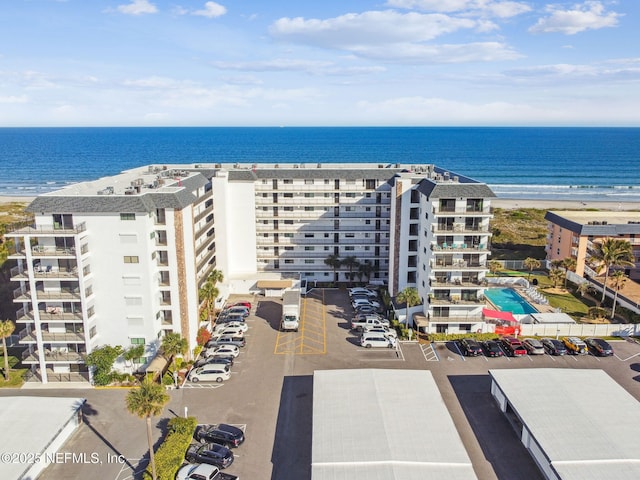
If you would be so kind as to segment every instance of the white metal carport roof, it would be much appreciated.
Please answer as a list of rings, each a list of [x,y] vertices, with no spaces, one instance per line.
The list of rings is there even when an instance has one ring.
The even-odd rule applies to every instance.
[[[57,438],[67,423],[74,417],[85,402],[84,398],[39,397],[25,396],[13,396],[11,397],[0,397],[0,423],[2,430],[0,437],[0,452],[30,454],[34,455],[41,454],[55,440],[62,443],[65,439]],[[24,473],[36,462],[0,462],[0,478],[4,480],[21,478]]]
[[[526,427],[542,449],[560,478],[567,480],[615,479],[620,480],[640,480],[640,436],[637,429],[640,424],[640,403],[602,370],[559,369],[529,369],[489,370],[490,374]]]
[[[460,480],[477,479],[466,451],[430,372],[425,371],[371,369],[316,371],[314,375],[312,471],[312,480],[426,480],[435,479]]]

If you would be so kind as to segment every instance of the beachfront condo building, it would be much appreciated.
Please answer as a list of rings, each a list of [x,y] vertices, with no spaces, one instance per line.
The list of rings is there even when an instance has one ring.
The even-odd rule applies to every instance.
[[[488,269],[490,200],[494,195],[487,185],[431,165],[209,164],[199,165],[146,166],[94,181],[75,184],[37,197],[27,209],[34,215],[34,224],[8,233],[16,245],[10,257],[18,263],[12,270],[20,341],[26,348],[23,359],[41,382],[90,379],[83,357],[101,345],[145,346],[144,357],[118,363],[119,369],[132,371],[145,367],[155,355],[165,332],[179,332],[194,348],[200,321],[198,292],[213,268],[224,274],[218,306],[231,293],[259,293],[261,280],[305,279],[309,285],[333,285],[356,282],[387,285],[392,296],[409,286],[417,288],[422,304],[412,310],[431,331],[468,330],[481,319],[485,275]]]
[[[591,260],[595,244],[607,238],[615,238],[625,240],[632,244],[634,257],[636,261],[635,267],[625,267],[625,274],[634,280],[640,280],[640,212],[624,211],[550,211],[544,216],[548,223],[548,229],[546,247],[547,260],[551,261],[557,259],[574,258],[576,262],[575,275],[586,278],[594,278],[598,276],[597,267]]]

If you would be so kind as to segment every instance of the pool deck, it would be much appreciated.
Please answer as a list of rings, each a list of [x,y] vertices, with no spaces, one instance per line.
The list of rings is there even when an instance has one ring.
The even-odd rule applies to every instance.
[[[524,288],[516,285],[517,286],[511,286],[513,289],[538,311],[538,313],[554,313],[556,312],[555,308],[548,304],[542,304],[538,303],[529,296],[526,293]]]

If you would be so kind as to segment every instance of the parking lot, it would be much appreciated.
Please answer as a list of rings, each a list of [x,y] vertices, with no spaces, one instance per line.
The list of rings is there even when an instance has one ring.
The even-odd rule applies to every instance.
[[[227,471],[243,479],[310,480],[313,386],[313,371],[323,369],[364,368],[430,369],[480,479],[541,479],[537,468],[491,397],[488,370],[502,368],[602,368],[636,398],[640,401],[640,345],[624,341],[611,342],[616,352],[613,357],[575,356],[552,357],[544,355],[510,358],[463,357],[453,342],[424,345],[400,342],[397,349],[378,348],[366,349],[358,346],[358,336],[349,330],[352,311],[346,292],[337,290],[313,290],[302,301],[301,325],[298,332],[278,332],[281,309],[279,299],[252,297],[253,308],[248,320],[247,344],[233,366],[231,379],[221,384],[186,384],[182,389],[170,391],[171,401],[155,430],[157,439],[170,416],[188,414],[196,417],[200,423],[227,423],[243,425],[246,433],[246,442],[235,450],[236,460]],[[123,480],[133,478],[147,463],[144,421],[130,415],[124,407],[125,390],[92,390],[74,391],[49,389],[19,393],[87,397],[90,413],[86,415],[87,421],[61,451],[72,452],[97,452],[106,459],[108,453],[121,455],[127,462],[119,464],[84,465],[78,464],[52,465],[40,477],[49,480],[95,476],[99,467],[99,478]],[[420,405],[404,405],[408,414]]]

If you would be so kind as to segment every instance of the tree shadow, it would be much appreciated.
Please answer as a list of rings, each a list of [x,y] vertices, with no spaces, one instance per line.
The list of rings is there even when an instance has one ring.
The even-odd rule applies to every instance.
[[[128,467],[135,471],[134,467],[126,457],[95,427],[92,425],[91,418],[97,416],[99,412],[87,401],[83,405],[81,410],[83,423],[112,451],[114,455],[125,460],[124,462]]]

